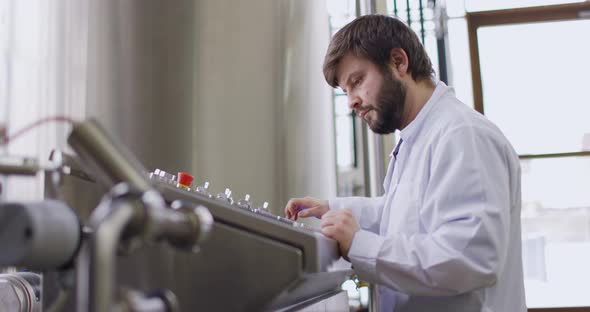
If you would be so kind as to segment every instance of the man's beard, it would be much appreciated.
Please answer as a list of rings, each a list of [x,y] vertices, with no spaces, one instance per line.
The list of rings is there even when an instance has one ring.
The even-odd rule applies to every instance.
[[[376,119],[368,123],[368,124],[372,131],[378,134],[387,134],[392,133],[401,127],[402,119],[404,111],[406,95],[406,89],[400,80],[394,78],[392,71],[388,68],[382,72],[384,79],[377,96],[377,98],[375,107]]]

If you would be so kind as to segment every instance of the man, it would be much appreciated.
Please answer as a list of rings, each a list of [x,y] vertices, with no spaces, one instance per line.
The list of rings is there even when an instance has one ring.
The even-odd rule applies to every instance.
[[[350,106],[376,133],[385,134],[400,130],[400,140],[393,153],[384,183],[384,195],[377,198],[348,197],[327,201],[309,197],[291,199],[284,210],[288,218],[313,217],[321,218],[322,233],[338,241],[341,255],[350,260],[359,278],[379,285],[380,311],[452,311],[513,312],[526,311],[522,271],[520,219],[520,169],[518,157],[501,131],[484,117],[459,101],[452,90],[443,83],[433,81],[432,64],[414,32],[394,17],[370,15],[358,18],[340,30],[332,39],[324,62],[324,75],[330,85],[341,88],[347,94]]]

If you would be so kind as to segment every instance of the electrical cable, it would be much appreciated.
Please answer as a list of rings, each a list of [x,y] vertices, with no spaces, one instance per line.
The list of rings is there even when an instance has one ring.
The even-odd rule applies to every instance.
[[[42,118],[26,126],[21,129],[10,135],[6,134],[2,137],[0,137],[0,146],[6,146],[17,138],[35,128],[46,123],[51,122],[64,122],[72,125],[75,121],[73,119],[66,116],[52,116],[48,117]]]

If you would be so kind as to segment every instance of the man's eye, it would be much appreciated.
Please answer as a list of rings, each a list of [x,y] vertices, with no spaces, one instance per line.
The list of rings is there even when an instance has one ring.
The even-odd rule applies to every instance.
[[[360,85],[360,83],[362,79],[360,78],[358,78],[353,81],[353,86],[357,86],[359,83]]]

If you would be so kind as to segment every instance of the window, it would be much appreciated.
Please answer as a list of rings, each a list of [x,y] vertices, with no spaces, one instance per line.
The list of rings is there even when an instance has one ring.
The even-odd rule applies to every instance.
[[[355,121],[353,113],[348,107],[347,96],[338,89],[334,89],[334,96],[335,127],[336,145],[336,150],[337,166],[340,171],[352,170],[357,167],[358,163],[356,149]],[[327,2],[328,7],[328,11],[330,15],[330,33],[332,37],[341,28],[353,20],[356,16],[356,6],[355,1],[346,1],[332,0]]]
[[[590,299],[585,282],[590,276],[590,195],[590,135],[590,107],[587,93],[590,47],[590,20],[580,19],[590,17],[590,2],[467,13],[473,82],[474,106],[500,127],[520,155],[522,168],[522,220],[523,256],[527,302],[528,308],[549,308],[590,306]]]
[[[441,61],[446,63],[448,84],[453,87],[460,100],[486,114],[506,135],[521,156],[523,173],[522,179],[523,203],[522,212],[524,269],[528,308],[545,308],[538,311],[571,311],[560,307],[590,306],[590,298],[583,283],[590,275],[590,202],[590,117],[590,107],[586,93],[590,63],[590,19],[590,3],[561,0],[490,0],[404,1],[389,0],[376,5],[385,4],[384,13],[397,16],[411,25],[423,42],[439,78]],[[350,168],[358,157],[362,163],[362,149],[356,150],[354,118],[346,106],[345,97],[335,92],[335,102],[338,161],[339,168]],[[340,17],[332,16],[333,33],[354,18],[354,2],[333,0],[328,2]],[[446,27],[444,56],[439,48],[440,33],[437,34],[438,17],[443,19]],[[343,175],[339,175],[339,185]]]

